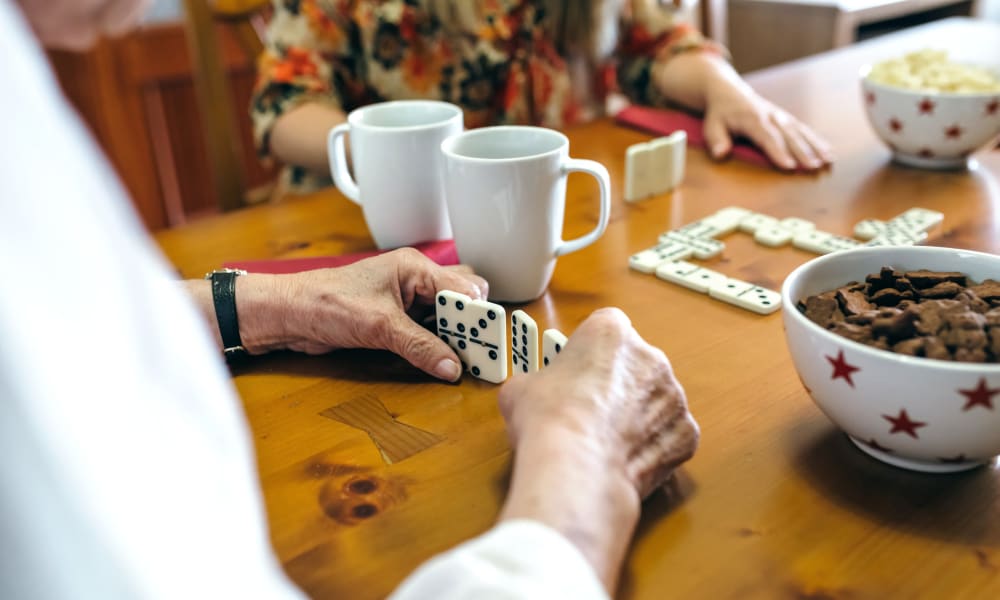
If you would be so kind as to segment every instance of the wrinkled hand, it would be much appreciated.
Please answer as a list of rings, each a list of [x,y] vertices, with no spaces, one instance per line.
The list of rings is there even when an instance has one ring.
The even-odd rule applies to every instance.
[[[705,105],[704,133],[710,153],[717,159],[726,156],[732,148],[732,134],[741,135],[753,140],[778,167],[788,170],[798,169],[817,170],[832,162],[832,152],[830,146],[807,126],[785,111],[759,95],[743,81],[729,77],[715,79],[706,90]]]
[[[626,315],[617,309],[602,309],[595,312],[578,327],[557,359],[537,373],[515,376],[504,385],[499,394],[500,409],[508,425],[508,432],[514,449],[529,436],[562,436],[570,445],[579,444],[569,451],[607,453],[602,458],[613,469],[619,469],[641,497],[645,497],[665,481],[677,467],[693,455],[699,439],[698,426],[688,411],[684,392],[663,352],[645,342],[632,327]]]
[[[452,290],[480,300],[487,298],[488,284],[467,266],[441,267],[417,251],[409,248],[391,252],[339,268],[318,270],[283,276],[274,276],[268,285],[281,314],[283,325],[280,343],[264,343],[262,349],[281,347],[313,354],[344,348],[386,349],[399,355],[421,370],[440,378],[453,382],[462,374],[459,359],[449,346],[419,324],[420,317],[433,311],[433,303],[438,290]],[[250,321],[246,327],[255,330],[252,312],[248,310]],[[241,333],[244,334],[244,316],[240,311]]]

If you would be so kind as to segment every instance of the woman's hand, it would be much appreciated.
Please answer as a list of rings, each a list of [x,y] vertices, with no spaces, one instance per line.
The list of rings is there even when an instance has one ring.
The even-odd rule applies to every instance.
[[[829,144],[809,128],[787,112],[757,94],[724,59],[712,53],[691,51],[673,57],[654,66],[653,77],[658,89],[669,99],[692,109],[704,112],[704,132],[709,152],[716,160],[725,157],[732,149],[734,135],[744,136],[760,147],[775,165],[783,169],[817,170],[831,163],[833,159]]]

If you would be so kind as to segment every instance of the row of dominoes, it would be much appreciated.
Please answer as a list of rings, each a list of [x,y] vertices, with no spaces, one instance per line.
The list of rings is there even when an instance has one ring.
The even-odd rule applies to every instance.
[[[687,134],[679,130],[668,136],[629,146],[626,151],[624,197],[628,203],[670,191],[679,185],[683,177],[685,166]]]
[[[661,265],[654,271],[657,277],[664,280],[710,296],[714,298],[759,314],[770,314],[780,309],[781,304],[780,294],[748,282],[728,277],[724,274],[683,261],[672,261]]]
[[[921,208],[912,208],[886,222],[871,219],[858,222],[854,233],[867,243],[818,230],[813,222],[793,217],[780,219],[738,207],[728,207],[704,218],[660,235],[657,245],[634,254],[629,259],[630,268],[645,273],[654,273],[662,279],[708,294],[713,297],[762,314],[773,312],[780,307],[777,293],[686,262],[689,257],[707,259],[719,255],[726,245],[715,238],[740,230],[753,235],[756,242],[771,247],[778,247],[790,243],[797,248],[819,254],[825,254],[863,246],[888,246],[911,245],[926,239],[928,231],[943,220],[943,213]]]
[[[757,215],[756,221],[740,228],[753,233],[755,241],[770,247],[779,247],[790,243],[797,248],[819,254],[824,254],[862,247],[913,245],[927,239],[927,231],[943,221],[943,213],[921,208],[912,208],[886,222],[872,219],[862,220],[854,227],[854,235],[865,242],[860,242],[851,238],[817,230],[814,223],[801,219],[793,218],[780,220],[764,215]]]
[[[506,312],[503,306],[483,300],[476,300],[457,292],[444,290],[438,293],[436,299],[436,322],[439,337],[455,350],[467,371],[476,377],[494,383],[501,383],[507,379],[507,327]],[[537,371],[540,365],[538,358],[538,327],[533,318],[522,310],[514,310],[511,321],[510,356],[515,373]],[[567,343],[567,337],[556,329],[548,329],[543,332],[542,341],[541,366],[548,366]]]

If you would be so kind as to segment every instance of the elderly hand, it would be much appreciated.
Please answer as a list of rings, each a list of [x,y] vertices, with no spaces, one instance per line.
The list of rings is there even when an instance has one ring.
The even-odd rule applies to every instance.
[[[466,266],[442,267],[415,250],[407,248],[388,253],[339,268],[315,270],[291,275],[250,275],[237,278],[237,309],[244,346],[253,354],[284,348],[315,354],[342,348],[387,349],[399,355],[421,370],[445,380],[454,381],[461,375],[460,360],[448,345],[417,322],[421,317],[433,311],[433,303],[438,290],[453,290],[478,299],[486,299],[489,285]]]
[[[516,452],[523,440],[532,436],[557,437],[571,448],[567,451],[585,454],[624,476],[641,498],[646,496],[667,480],[674,469],[693,455],[699,438],[699,428],[688,410],[684,392],[663,352],[645,342],[634,329],[626,315],[617,309],[602,309],[595,312],[578,327],[557,359],[549,366],[534,374],[515,376],[504,385],[499,396],[500,409],[508,424],[509,435]]]

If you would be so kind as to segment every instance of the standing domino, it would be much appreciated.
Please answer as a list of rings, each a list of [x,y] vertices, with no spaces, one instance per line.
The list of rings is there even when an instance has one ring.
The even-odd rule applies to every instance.
[[[671,191],[679,185],[683,178],[685,165],[687,134],[679,129],[668,136],[655,139],[649,143],[648,150],[650,157],[651,178],[650,193],[655,195]]]
[[[547,329],[543,332],[542,345],[543,366],[548,366],[562,350],[565,346],[568,340],[566,336],[556,329]]]
[[[527,373],[539,370],[538,351],[538,328],[535,320],[522,310],[516,310],[512,313],[511,322],[511,357],[514,374],[521,372]]]
[[[631,145],[626,149],[625,166],[625,174],[624,197],[625,201],[632,202],[644,199],[651,195],[653,172],[652,155],[649,151],[649,143],[644,142]]]
[[[458,292],[443,290],[436,296],[436,314],[439,337],[455,350],[469,372],[478,378],[494,383],[502,383],[507,377],[506,345],[506,312],[502,306],[482,300],[474,300]]]

